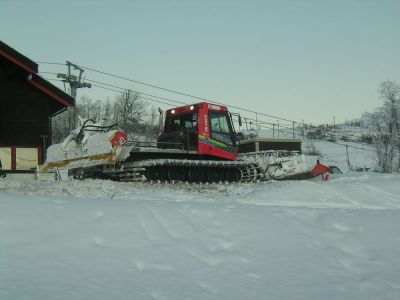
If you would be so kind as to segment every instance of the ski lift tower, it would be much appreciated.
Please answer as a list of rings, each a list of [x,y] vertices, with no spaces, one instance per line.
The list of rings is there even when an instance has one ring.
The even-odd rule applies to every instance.
[[[57,78],[61,78],[64,83],[64,90],[65,88],[65,83],[69,84],[70,88],[70,93],[73,98],[76,98],[77,89],[80,88],[91,88],[91,84],[90,83],[82,82],[82,75],[84,71],[81,67],[66,60],[66,64],[68,68],[68,70],[67,74],[63,74],[61,73],[57,74]],[[72,74],[71,69],[72,68],[75,70],[79,71],[79,75],[77,76]]]

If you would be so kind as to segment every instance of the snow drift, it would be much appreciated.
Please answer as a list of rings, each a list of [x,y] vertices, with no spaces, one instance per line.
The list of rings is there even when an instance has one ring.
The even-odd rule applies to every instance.
[[[355,174],[350,173],[326,182],[318,180],[225,185],[152,185],[89,180],[64,182],[0,180],[0,299],[282,299],[399,299],[400,294],[398,249],[400,249],[399,219],[400,197],[399,177],[395,175]]]

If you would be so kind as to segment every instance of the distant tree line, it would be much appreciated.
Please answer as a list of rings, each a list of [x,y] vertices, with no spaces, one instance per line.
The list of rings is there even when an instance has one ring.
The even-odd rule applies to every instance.
[[[385,81],[380,84],[378,90],[379,97],[382,101],[382,105],[376,109],[374,113],[364,113],[362,119],[345,123],[347,126],[358,127],[369,127],[370,133],[364,133],[360,135],[349,135],[345,134],[341,136],[335,135],[332,133],[336,129],[323,125],[316,127],[312,127],[306,132],[306,137],[310,139],[320,139],[324,140],[337,139],[344,141],[360,142],[372,145],[375,149],[377,156],[377,162],[378,170],[382,172],[400,172],[400,84],[392,81]]]
[[[69,108],[61,114],[52,119],[52,131],[53,143],[58,143],[64,140],[70,133],[73,130],[79,126],[79,117],[85,119],[91,119],[104,125],[109,125],[116,124],[116,127],[121,129],[128,133],[129,140],[138,139],[145,141],[154,141],[157,137],[159,115],[155,107],[150,107],[147,103],[140,99],[140,96],[134,92],[124,92],[117,96],[113,101],[109,99],[105,101],[94,101],[85,96],[78,99],[74,107]]]
[[[379,95],[383,103],[374,113],[370,114],[371,124],[373,135],[373,143],[376,150],[379,168],[383,172],[399,172],[400,168],[400,84],[392,81],[384,81],[379,86]]]

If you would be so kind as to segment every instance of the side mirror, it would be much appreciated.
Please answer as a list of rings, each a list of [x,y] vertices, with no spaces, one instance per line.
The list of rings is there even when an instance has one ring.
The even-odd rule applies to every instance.
[[[242,120],[240,114],[238,115],[238,119],[239,127],[243,126],[242,125]]]

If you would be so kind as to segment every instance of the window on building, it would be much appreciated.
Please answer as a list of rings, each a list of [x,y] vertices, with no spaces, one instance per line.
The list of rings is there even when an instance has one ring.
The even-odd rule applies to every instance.
[[[2,169],[5,170],[11,170],[12,161],[11,154],[11,147],[0,147],[0,158],[2,165]]]
[[[38,165],[38,149],[36,148],[16,148],[16,170],[28,170],[34,168]]]

